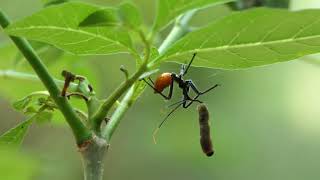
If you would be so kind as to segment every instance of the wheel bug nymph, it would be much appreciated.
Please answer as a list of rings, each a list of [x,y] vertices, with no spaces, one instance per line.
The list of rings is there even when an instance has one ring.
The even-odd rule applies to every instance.
[[[185,80],[184,81],[184,77],[187,73],[192,63],[196,56],[195,52],[188,65],[184,64],[181,67],[180,72],[179,74],[166,72],[161,74],[156,80],[155,83],[149,76],[148,81],[146,79],[142,79],[154,90],[154,93],[160,94],[164,99],[168,100],[172,98],[174,83],[175,82],[177,83],[179,88],[182,89],[183,96],[181,101],[179,101],[171,105],[170,106],[170,107],[176,105],[158,126],[153,135],[155,143],[155,136],[157,132],[172,113],[182,106],[184,108],[188,108],[194,102],[202,103],[202,101],[198,100],[199,96],[205,94],[210,91],[219,86],[220,85],[216,84],[213,86],[204,91],[200,91],[196,86],[191,79]],[[163,95],[162,91],[169,86],[169,91],[168,95]],[[192,99],[189,94],[190,90],[191,90],[196,94]]]

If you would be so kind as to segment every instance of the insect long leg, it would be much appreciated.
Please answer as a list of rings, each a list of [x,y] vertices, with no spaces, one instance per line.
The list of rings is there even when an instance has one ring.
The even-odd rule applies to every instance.
[[[178,109],[182,104],[181,102],[180,104],[179,104],[174,108],[170,111],[171,112],[167,114],[167,115],[163,120],[158,126],[155,130],[153,134],[153,138],[155,145],[156,143],[156,138],[155,137],[158,131],[166,121],[170,115]]]
[[[187,105],[186,101],[183,105],[184,108],[187,108],[192,105],[193,102],[204,103],[201,101],[196,99],[201,95],[199,94],[197,95],[192,99],[190,99],[190,101]]]
[[[202,92],[199,93],[202,95],[210,91],[219,86],[221,85],[219,84],[215,84],[215,85],[206,90]]]
[[[169,105],[170,106],[166,106],[169,108],[176,105],[184,102],[188,100],[182,99],[184,100],[181,100]]]
[[[157,89],[156,90],[152,84],[150,84],[154,82],[152,80],[151,83],[150,82],[146,81],[148,80],[142,79],[146,84],[150,86],[153,90],[160,94],[163,98],[167,99],[170,97],[165,96],[161,91],[160,93]]]
[[[170,88],[169,90],[169,94],[167,96],[163,94],[164,93],[158,91],[153,85],[154,85],[154,83],[151,79],[151,78],[148,79],[152,82],[151,83],[144,79],[141,79],[147,83],[147,85],[148,85],[156,92],[158,93],[164,98],[168,100],[171,99],[173,92],[174,80],[172,80],[172,81],[169,88]]]
[[[193,99],[192,98],[188,104],[184,104],[184,106],[182,107],[187,108],[191,105],[192,105],[193,102],[197,102],[202,103],[201,101],[197,100],[197,99],[199,96],[204,94],[219,86],[219,84],[217,84],[212,87],[208,89],[203,92],[199,92],[195,86],[192,82],[192,80],[190,85],[193,90],[197,93],[198,91],[198,93]]]
[[[204,94],[210,91],[219,86],[220,86],[220,84],[216,84],[213,86],[202,92],[198,90],[198,89],[194,83],[193,84],[192,80],[189,80],[187,81],[192,90],[197,94],[203,95]]]
[[[195,57],[197,54],[198,53],[194,53],[193,56],[188,65],[184,71],[182,75],[182,76],[186,75],[192,63],[195,58]]]
[[[153,86],[154,84],[153,80],[149,77],[148,76],[149,81],[152,83]]]

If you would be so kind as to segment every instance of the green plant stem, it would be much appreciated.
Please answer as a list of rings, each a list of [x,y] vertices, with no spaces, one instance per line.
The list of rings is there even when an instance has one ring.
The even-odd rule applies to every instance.
[[[86,141],[92,138],[92,134],[84,125],[65,97],[60,96],[60,91],[57,85],[54,80],[49,73],[47,69],[40,59],[40,58],[35,52],[27,40],[17,37],[9,36],[32,67],[46,88],[64,116],[71,128],[75,137],[77,144],[81,144]],[[0,9],[0,24],[4,29],[10,24],[9,20]]]
[[[0,77],[4,79],[9,79],[24,80],[36,82],[41,82],[38,76],[37,76],[33,74],[26,73],[14,71],[15,70],[0,70]],[[84,95],[88,95],[91,93],[87,90],[89,89],[81,88],[79,88],[79,85],[75,83],[70,83],[69,87],[69,91],[76,92],[80,92],[84,94]],[[64,85],[64,81],[56,79],[54,79],[54,81],[61,89]]]
[[[99,134],[100,130],[100,127],[101,123],[103,120],[107,115],[109,110],[113,105],[125,91],[127,91],[144,72],[145,72],[146,68],[146,64],[143,64],[136,73],[133,74],[128,80],[124,82],[109,96],[99,108],[90,121],[92,121],[92,129]]]
[[[143,73],[147,71],[147,65],[150,55],[150,47],[149,43],[142,32],[138,33],[140,34],[142,40],[145,44],[145,52],[144,59],[138,70],[130,77],[121,84],[104,102],[99,108],[90,121],[92,122],[92,129],[99,135],[101,131],[100,127],[103,120],[107,115],[110,109],[117,100],[134,84]]]
[[[188,24],[190,20],[196,12],[198,10],[192,10],[177,18],[177,19],[174,26],[171,31],[166,38],[162,43],[160,46],[158,52],[159,50],[160,55],[161,55],[172,45],[178,40],[185,35],[190,31],[188,25]]]
[[[96,136],[94,136],[90,142],[90,144],[83,149],[79,149],[82,156],[82,159],[84,171],[84,180],[102,180],[103,178],[103,172],[104,168],[103,167],[104,163],[103,162],[104,156],[108,147],[108,146],[105,140]]]
[[[123,117],[125,113],[129,108],[132,104],[132,96],[133,98],[135,88],[132,86],[128,91],[125,96],[121,102],[119,106],[113,114],[109,121],[107,126],[105,128],[102,133],[102,137],[106,139],[107,142],[109,142],[115,130]]]

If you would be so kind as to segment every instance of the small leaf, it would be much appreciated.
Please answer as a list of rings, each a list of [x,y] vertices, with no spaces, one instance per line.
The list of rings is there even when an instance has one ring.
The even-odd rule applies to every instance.
[[[52,120],[53,116],[53,112],[47,111],[40,111],[42,112],[38,112],[35,116],[34,119],[37,123],[41,124],[50,122]]]
[[[159,70],[160,69],[155,69],[150,71],[149,71],[142,74],[139,78],[139,80],[141,80],[150,76],[153,74],[157,73]]]
[[[31,115],[37,113],[38,111],[34,106],[30,106],[26,108],[23,112],[25,115]]]
[[[47,7],[52,5],[56,5],[68,2],[68,0],[42,0],[42,1],[44,5],[42,6]]]
[[[105,8],[107,9],[99,10],[91,14],[82,21],[79,25],[81,27],[90,26],[94,27],[95,26],[118,26],[122,23],[121,22],[118,16],[117,11],[115,8]]]
[[[146,87],[146,83],[143,81],[139,81],[135,83],[134,86],[134,92],[131,99],[131,102],[135,102],[140,96],[144,91]]]
[[[128,32],[121,28],[117,27],[112,27],[108,28],[104,27],[79,27],[78,25],[86,18],[93,13],[97,11],[106,8],[93,5],[77,2],[62,3],[64,4],[49,7],[44,9],[9,26],[4,31],[11,35],[24,37],[28,39],[35,40],[51,44],[66,51],[80,55],[100,55],[129,52],[137,54],[133,46]]]
[[[129,2],[125,2],[125,3],[120,4],[118,12],[122,22],[126,26],[133,29],[140,29],[140,27],[142,23],[142,17],[139,10],[138,9],[133,3]]]
[[[30,97],[26,97],[24,98],[14,102],[13,105],[14,109],[16,109],[18,111],[22,111],[29,105],[32,100],[32,98]]]
[[[157,16],[156,17],[155,23],[153,27],[153,31],[156,31],[160,29],[164,28],[171,22],[180,15],[187,12],[188,11],[193,9],[197,9],[207,7],[211,5],[217,5],[225,3],[235,1],[233,0],[158,0]]]
[[[33,120],[33,116],[31,117],[19,124],[15,127],[4,133],[4,134],[0,136],[0,145],[8,145],[16,147],[19,147],[21,144],[28,129],[31,124],[32,124]]]
[[[150,58],[151,60],[155,59],[160,56],[160,54],[157,48],[153,47],[152,46],[150,54]]]
[[[168,49],[162,57],[158,58],[158,62],[170,59],[171,61],[184,62],[192,57],[192,53],[197,52],[197,56],[192,65],[198,66],[225,69],[237,69],[253,67],[291,60],[307,55],[320,52],[320,10],[308,10],[297,12],[290,12],[286,10],[261,8],[246,11],[238,12],[199,30],[190,33],[185,36]]]

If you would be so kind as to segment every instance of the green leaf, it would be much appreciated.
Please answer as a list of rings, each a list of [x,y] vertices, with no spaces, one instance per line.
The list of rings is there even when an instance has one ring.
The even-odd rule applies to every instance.
[[[143,81],[139,81],[135,83],[134,86],[134,92],[131,99],[131,102],[135,102],[140,96],[144,91],[146,87],[146,83]]]
[[[39,105],[43,106],[39,102],[40,99],[45,99],[45,101],[50,101],[48,100],[49,94],[47,91],[36,91],[21,99],[14,102],[13,105],[14,109],[15,109],[18,111],[20,111],[26,114],[28,113],[32,113],[31,109],[35,109],[34,105],[35,106],[39,106]],[[34,102],[35,100],[37,103],[37,104]],[[45,97],[47,98],[42,98]]]
[[[15,127],[6,132],[2,135],[0,137],[0,145],[7,145],[15,147],[19,147],[21,144],[28,129],[31,124],[32,124],[33,120],[33,116],[31,117],[19,124]]]
[[[121,21],[118,15],[117,10],[118,9],[112,8],[108,8],[100,10],[99,10],[91,14],[82,21],[79,25],[80,26],[84,26],[82,27],[89,26],[95,27],[98,26],[119,26],[121,23]]]
[[[320,51],[320,10],[308,10],[297,12],[290,12],[285,10],[275,9],[260,8],[251,10],[239,12],[229,16],[208,26],[188,34],[169,48],[162,57],[158,58],[157,62],[168,60],[179,62],[184,62],[191,58],[192,53],[198,53],[193,65],[206,67],[228,69],[238,69],[264,65],[291,60],[310,54],[316,53]]]
[[[45,64],[50,65],[63,55],[63,51],[60,50],[56,48],[51,45],[44,43],[36,41],[29,41],[29,42],[35,50],[39,56],[43,59]],[[20,53],[22,52],[17,52],[16,56],[14,60],[14,65],[16,69],[19,66],[24,66],[28,63],[27,62],[24,58],[23,54]]]
[[[140,29],[140,27],[142,23],[142,17],[139,10],[138,9],[133,3],[129,2],[125,2],[125,3],[120,4],[118,12],[122,22],[123,22],[124,25],[130,28],[135,29],[135,30]]]
[[[40,111],[42,112],[38,112],[35,116],[34,119],[37,123],[41,124],[51,122],[51,121],[53,117],[53,112],[47,111]]]
[[[14,109],[18,111],[22,111],[29,105],[32,100],[32,98],[30,97],[26,97],[24,98],[14,102],[13,105]]]
[[[60,5],[52,6],[42,10],[11,25],[5,30],[8,34],[16,36],[22,36],[29,39],[45,42],[75,54],[82,55],[97,55],[118,53],[125,52],[130,52],[135,53],[130,37],[126,31],[118,27],[113,28],[99,27],[77,27],[86,17],[95,12],[104,8],[101,7],[83,3],[71,2],[69,3],[64,3]]]
[[[269,7],[284,8],[288,8],[290,0],[262,0],[264,1],[258,0],[237,0],[236,2],[230,3],[229,4],[230,7],[234,10],[242,10],[255,7],[264,6]]]
[[[180,15],[187,12],[188,11],[193,9],[197,9],[207,7],[211,5],[216,5],[234,1],[235,0],[158,0],[157,16],[153,27],[153,31],[156,31],[160,29],[164,28],[171,22]]]
[[[139,80],[141,80],[150,76],[153,74],[157,73],[159,70],[160,69],[155,69],[150,71],[149,71],[142,74],[139,78]]]
[[[60,4],[68,2],[68,0],[42,0],[42,2],[44,5],[44,7],[47,7],[48,6]]]

